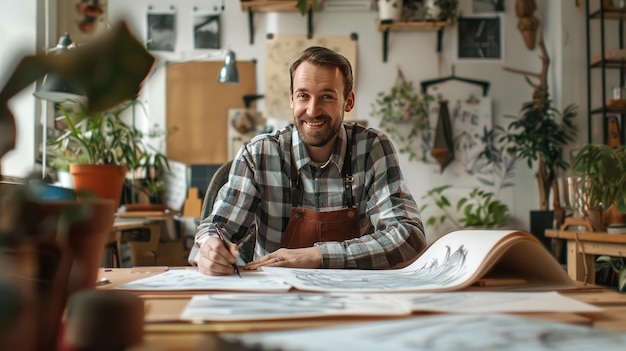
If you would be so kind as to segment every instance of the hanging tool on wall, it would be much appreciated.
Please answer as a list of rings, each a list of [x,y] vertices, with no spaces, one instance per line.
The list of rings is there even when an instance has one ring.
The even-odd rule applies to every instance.
[[[449,112],[447,99],[439,99],[439,114],[435,134],[434,144],[431,150],[431,155],[439,162],[441,173],[447,167],[454,158],[454,144],[452,134],[452,125]]]

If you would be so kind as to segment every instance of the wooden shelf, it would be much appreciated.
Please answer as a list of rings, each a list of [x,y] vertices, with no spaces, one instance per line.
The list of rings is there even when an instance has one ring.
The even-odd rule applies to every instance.
[[[265,12],[294,12],[299,11],[296,7],[297,1],[295,0],[241,0],[242,11]],[[312,6],[313,0],[308,0],[309,6],[309,10]],[[318,0],[320,6],[323,0]]]
[[[626,19],[626,8],[619,9],[611,8],[605,8],[604,11],[604,18],[607,19],[621,20]],[[590,18],[601,18],[602,13],[602,9],[598,9],[590,14]]]
[[[626,114],[626,107],[622,106],[607,106],[603,108],[602,107],[596,108],[592,110],[591,111],[592,114],[596,114],[605,113],[603,112],[609,113]]]
[[[449,25],[452,21],[413,21],[409,22],[405,21],[399,21],[395,22],[391,21],[383,21],[377,20],[377,27],[379,31],[435,31],[441,28]]]
[[[254,12],[296,12],[300,10],[296,7],[297,1],[295,0],[240,0],[242,9],[243,11],[248,13],[249,31],[249,35],[250,45],[254,44]],[[307,25],[307,37],[312,39],[313,28],[312,24],[313,10],[313,0],[308,0]],[[321,7],[324,0],[317,0],[319,6]]]
[[[617,69],[626,68],[626,59],[620,59],[611,58],[607,59],[603,60],[605,61],[599,60],[601,61],[593,62],[591,65],[592,68],[602,68],[603,66],[606,68],[613,68]]]
[[[389,34],[390,31],[437,31],[438,35],[438,44],[437,50],[440,51],[443,33],[443,29],[451,23],[451,20],[445,21],[396,21],[396,22],[389,20],[377,20],[376,23],[379,31],[383,32],[383,62],[387,62],[387,58]]]

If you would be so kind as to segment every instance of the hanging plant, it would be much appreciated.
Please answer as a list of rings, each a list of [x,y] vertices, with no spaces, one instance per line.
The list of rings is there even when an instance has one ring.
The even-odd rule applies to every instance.
[[[414,139],[418,137],[422,131],[428,130],[429,126],[428,111],[427,106],[428,102],[434,100],[433,97],[425,94],[419,94],[415,89],[412,82],[406,80],[401,70],[398,69],[396,81],[389,91],[378,92],[376,100],[372,105],[372,116],[380,118],[380,127],[399,143],[399,153],[408,153],[410,160],[417,159],[418,157],[411,147],[414,143]]]

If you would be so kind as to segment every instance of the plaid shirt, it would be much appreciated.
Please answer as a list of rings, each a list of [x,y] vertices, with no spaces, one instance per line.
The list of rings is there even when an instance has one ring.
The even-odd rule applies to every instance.
[[[347,144],[347,136],[353,128],[357,128],[356,145],[352,152],[353,191],[355,204],[359,208],[361,237],[341,242],[320,242],[315,244],[322,252],[322,268],[355,268],[366,269],[387,268],[412,261],[425,249],[426,243],[423,224],[420,218],[417,206],[404,181],[392,143],[385,135],[378,131],[345,123],[340,129],[337,141],[328,161],[322,165],[315,164],[311,159],[295,127],[291,125],[270,134],[258,135],[242,147],[233,162],[227,183],[220,189],[211,214],[199,225],[196,237],[197,244],[203,243],[206,237],[215,235],[214,226],[218,225],[233,242],[241,240],[252,225],[258,226],[254,258],[263,256],[280,248],[281,239],[286,229],[292,207],[290,188],[291,163],[293,159],[299,173],[303,191],[301,207],[321,211],[330,211],[344,208],[343,178],[341,173]]]

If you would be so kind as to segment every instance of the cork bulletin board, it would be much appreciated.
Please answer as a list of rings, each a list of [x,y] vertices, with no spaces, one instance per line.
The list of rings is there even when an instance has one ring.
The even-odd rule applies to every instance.
[[[222,84],[218,82],[218,73],[223,65],[223,61],[203,61],[172,64],[167,66],[166,81],[166,118],[167,130],[173,127],[178,128],[177,132],[168,137],[166,154],[168,158],[188,165],[195,164],[220,164],[228,161],[228,109],[233,108],[244,108],[243,95],[256,94],[256,82],[255,63],[251,61],[237,61],[240,80],[239,84]]]

